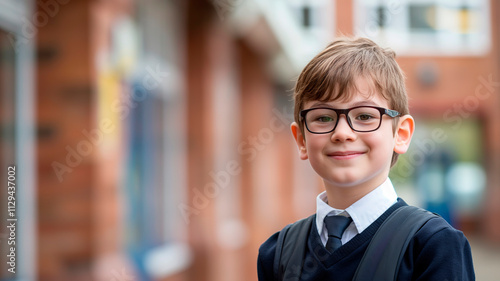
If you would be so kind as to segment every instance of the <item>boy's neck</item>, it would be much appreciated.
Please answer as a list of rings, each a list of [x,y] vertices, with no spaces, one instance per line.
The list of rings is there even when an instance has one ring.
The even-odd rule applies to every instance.
[[[379,180],[375,182],[367,182],[363,184],[355,186],[334,186],[329,184],[325,182],[325,188],[328,200],[328,205],[336,209],[344,210],[384,183],[387,177],[382,180]]]

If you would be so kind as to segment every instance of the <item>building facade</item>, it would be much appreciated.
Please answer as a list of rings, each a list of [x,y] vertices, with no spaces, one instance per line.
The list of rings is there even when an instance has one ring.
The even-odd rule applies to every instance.
[[[331,40],[340,35],[364,36],[396,49],[398,62],[406,74],[411,111],[417,121],[417,132],[411,149],[390,173],[399,195],[411,202],[435,210],[468,235],[488,237],[490,241],[500,241],[500,194],[498,172],[500,168],[499,57],[498,4],[494,1],[464,1],[459,6],[453,1],[337,1],[191,0],[187,1],[127,0],[39,0],[27,5],[11,4],[0,9],[1,79],[2,170],[14,162],[19,168],[17,200],[19,225],[17,232],[19,272],[13,275],[5,269],[8,234],[0,233],[2,279],[27,280],[205,280],[210,281],[257,280],[256,261],[259,245],[282,226],[315,212],[315,198],[322,188],[321,182],[306,161],[300,161],[289,128],[293,118],[293,82],[307,62]],[[7,221],[7,197],[0,202],[2,223]]]

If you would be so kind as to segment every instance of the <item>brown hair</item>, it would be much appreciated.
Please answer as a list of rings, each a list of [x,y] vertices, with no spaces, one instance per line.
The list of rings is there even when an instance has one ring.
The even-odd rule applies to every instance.
[[[348,101],[356,91],[355,80],[360,77],[367,77],[372,82],[376,92],[380,94],[388,101],[390,108],[397,111],[403,115],[409,114],[407,93],[405,86],[405,77],[395,59],[395,52],[390,49],[382,48],[370,39],[341,37],[331,43],[308,63],[299,76],[294,89],[294,99],[295,103],[294,114],[295,121],[299,124],[301,130],[304,135],[304,124],[298,115],[307,101],[333,101],[337,100]],[[394,152],[391,166],[395,164],[399,154]],[[399,120],[395,118],[394,124]]]

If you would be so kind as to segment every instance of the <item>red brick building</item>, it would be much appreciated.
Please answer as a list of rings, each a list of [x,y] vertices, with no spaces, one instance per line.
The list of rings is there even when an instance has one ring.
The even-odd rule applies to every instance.
[[[321,191],[321,183],[307,163],[299,160],[289,129],[292,118],[291,88],[297,75],[310,58],[338,34],[368,36],[397,50],[399,63],[406,73],[412,113],[421,126],[408,155],[393,172],[394,182],[401,184],[400,194],[408,194],[418,202],[449,212],[453,223],[471,235],[488,237],[490,241],[500,241],[500,194],[498,172],[500,168],[499,57],[498,2],[478,1],[460,6],[421,5],[412,0],[403,6],[397,1],[383,1],[382,5],[366,1],[254,1],[56,0],[37,0],[30,5],[6,4],[0,12],[1,80],[2,171],[11,162],[21,167],[18,179],[19,226],[18,237],[19,279],[36,280],[256,280],[256,260],[258,247],[267,237],[290,222],[314,212],[316,195]],[[464,172],[458,164],[475,164],[486,176],[485,186],[473,185],[448,190],[444,178],[422,168],[426,166]],[[6,272],[4,246],[8,234],[0,233],[2,279],[13,277]],[[429,156],[440,152],[451,158],[444,164]],[[417,188],[431,182],[441,187],[430,191]],[[2,224],[6,219],[6,199],[2,193]],[[7,134],[9,126],[17,128],[17,133]],[[18,68],[5,58],[15,58]]]

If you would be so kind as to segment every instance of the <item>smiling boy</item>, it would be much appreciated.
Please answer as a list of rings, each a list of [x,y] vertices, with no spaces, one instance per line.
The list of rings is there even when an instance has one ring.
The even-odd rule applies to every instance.
[[[380,47],[370,40],[362,38],[340,38],[331,43],[306,66],[298,78],[295,88],[295,122],[290,126],[299,150],[300,159],[309,161],[315,172],[322,178],[325,190],[317,196],[317,211],[312,218],[301,269],[296,269],[300,280],[352,280],[356,270],[373,236],[383,222],[397,209],[407,205],[396,193],[388,176],[390,169],[397,161],[398,155],[406,152],[410,144],[414,129],[414,119],[409,115],[408,102],[403,73],[396,62],[394,52]],[[425,223],[410,240],[397,274],[397,280],[474,280],[474,273],[469,243],[463,234],[449,225],[445,220],[436,216]],[[279,231],[263,243],[259,250],[258,267],[259,280],[279,280],[276,259]]]

